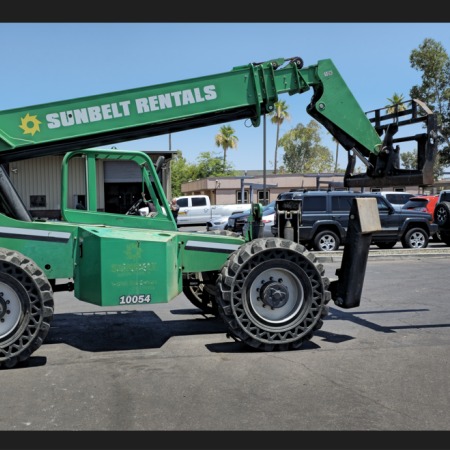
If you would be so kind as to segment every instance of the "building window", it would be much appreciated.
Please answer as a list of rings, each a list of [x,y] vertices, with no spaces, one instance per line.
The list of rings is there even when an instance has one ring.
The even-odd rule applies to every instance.
[[[258,202],[264,205],[266,205],[269,203],[270,195],[270,191],[268,190],[265,191],[266,195],[264,200],[264,190],[262,190],[257,192]]]
[[[250,203],[249,200],[249,192],[246,190],[244,190],[244,201],[241,201],[242,197],[242,192],[243,191],[239,190],[237,191],[236,192],[236,196],[237,202],[235,203]]]
[[[31,208],[46,207],[46,195],[30,195],[30,206]]]

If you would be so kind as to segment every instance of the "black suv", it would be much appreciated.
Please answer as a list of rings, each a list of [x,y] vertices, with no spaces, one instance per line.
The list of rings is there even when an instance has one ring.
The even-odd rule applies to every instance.
[[[375,197],[377,201],[382,230],[373,234],[372,243],[383,249],[393,248],[399,240],[404,248],[424,248],[428,246],[429,239],[437,230],[437,225],[432,223],[432,216],[428,213],[411,210],[397,210],[390,204],[388,200],[378,193],[365,193],[349,191],[317,191],[295,192],[290,191],[279,195],[277,200],[296,199],[301,200],[301,225],[299,231],[299,241],[308,248],[320,251],[333,251],[338,249],[340,245],[345,243],[350,208],[355,197]],[[275,217],[275,222],[271,229],[274,236],[278,235],[277,215]]]

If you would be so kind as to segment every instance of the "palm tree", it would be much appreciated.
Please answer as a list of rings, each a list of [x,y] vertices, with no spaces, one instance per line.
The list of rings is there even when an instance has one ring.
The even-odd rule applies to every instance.
[[[226,153],[229,148],[233,149],[237,148],[238,137],[234,134],[235,130],[229,125],[225,125],[220,128],[220,132],[215,136],[215,143],[217,147],[222,147],[224,154],[223,159],[223,163],[225,169],[226,166]]]
[[[336,144],[336,149],[335,164],[334,173],[337,173],[338,165],[339,146],[340,144],[338,140],[334,137],[332,139]]]
[[[391,103],[385,107],[388,114],[405,110],[406,106],[402,103],[404,102],[404,98],[403,94],[394,93],[392,97],[393,98],[387,98],[387,100]]]
[[[274,102],[275,109],[271,112],[269,114],[272,123],[277,125],[276,140],[274,160],[274,174],[278,173],[277,172],[277,154],[279,143],[279,135],[280,127],[283,123],[285,119],[290,121],[290,115],[287,110],[288,106],[284,100]]]

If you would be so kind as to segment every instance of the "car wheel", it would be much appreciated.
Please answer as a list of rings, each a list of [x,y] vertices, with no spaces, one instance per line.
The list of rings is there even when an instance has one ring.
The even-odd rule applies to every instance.
[[[378,248],[383,249],[392,249],[396,244],[396,242],[380,242],[375,244]]]
[[[326,230],[327,231],[322,231],[317,234],[314,239],[314,246],[315,250],[320,251],[337,251],[340,245],[340,240],[336,233],[332,231]]]
[[[402,244],[404,248],[426,248],[428,245],[429,237],[425,230],[421,228],[413,228],[408,230],[404,236],[402,240]]]
[[[433,214],[435,223],[436,223],[441,227],[450,227],[450,202],[441,202],[436,205],[436,206]]]

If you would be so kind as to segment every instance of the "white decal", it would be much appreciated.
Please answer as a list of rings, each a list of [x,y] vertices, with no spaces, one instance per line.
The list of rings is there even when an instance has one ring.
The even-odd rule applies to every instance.
[[[119,304],[123,305],[128,304],[137,304],[150,303],[151,301],[151,295],[149,294],[142,294],[140,295],[124,295],[119,297]]]

